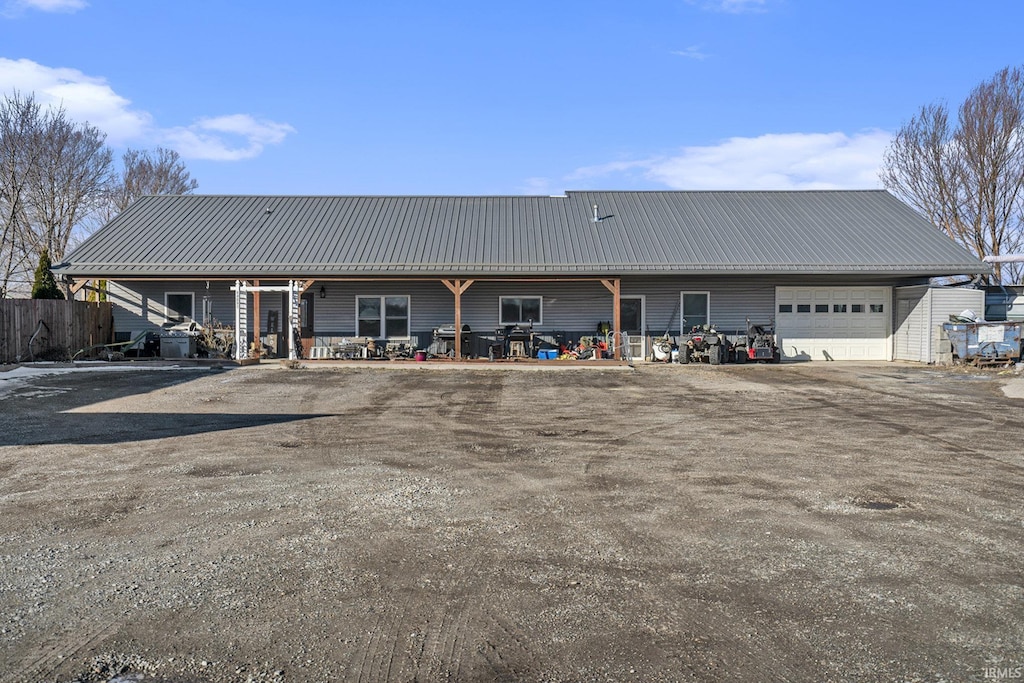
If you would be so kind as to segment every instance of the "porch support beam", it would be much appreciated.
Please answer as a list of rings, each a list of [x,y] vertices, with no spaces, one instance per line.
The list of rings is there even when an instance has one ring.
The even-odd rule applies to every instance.
[[[613,328],[614,360],[621,360],[621,345],[618,343],[621,337],[620,333],[621,321],[621,278],[615,278],[608,280],[602,279],[601,282],[613,295]]]
[[[474,282],[474,280],[465,280],[457,279],[455,280],[441,280],[442,284],[452,292],[454,296],[455,319],[454,324],[455,330],[454,351],[456,360],[461,360],[462,356],[461,313],[461,296]]]

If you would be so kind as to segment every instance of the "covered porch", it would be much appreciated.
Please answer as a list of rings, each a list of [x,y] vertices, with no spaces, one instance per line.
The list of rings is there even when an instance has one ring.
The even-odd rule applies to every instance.
[[[344,277],[280,280],[238,279],[230,286],[234,297],[235,359],[242,359],[270,346],[273,356],[294,358],[329,359],[426,356],[433,358],[555,358],[565,347],[576,348],[581,341],[611,360],[644,353],[641,333],[642,299],[623,296],[620,277],[487,277],[463,278],[408,278]],[[632,327],[633,349],[626,348]]]

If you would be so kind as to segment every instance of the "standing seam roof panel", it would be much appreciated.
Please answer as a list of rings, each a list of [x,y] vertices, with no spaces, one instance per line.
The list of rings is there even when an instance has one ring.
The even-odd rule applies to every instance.
[[[746,269],[752,272],[853,272],[874,269],[880,272],[989,272],[988,268],[890,195],[879,191],[762,192],[572,192],[563,197],[395,197],[166,196],[142,198],[80,245],[58,268],[70,274],[112,272],[152,275],[163,273],[296,273],[392,272],[527,273],[582,272],[691,272]],[[592,223],[590,206],[595,202],[606,221]]]

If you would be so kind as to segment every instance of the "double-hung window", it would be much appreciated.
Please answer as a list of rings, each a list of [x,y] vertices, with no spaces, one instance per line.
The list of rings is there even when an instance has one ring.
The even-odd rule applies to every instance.
[[[499,300],[500,325],[511,325],[529,323],[537,325],[542,324],[542,297],[536,296],[501,296]]]
[[[684,333],[695,327],[700,327],[710,324],[710,292],[681,292],[681,328]]]
[[[380,338],[406,338],[410,336],[409,296],[356,296],[357,336]]]

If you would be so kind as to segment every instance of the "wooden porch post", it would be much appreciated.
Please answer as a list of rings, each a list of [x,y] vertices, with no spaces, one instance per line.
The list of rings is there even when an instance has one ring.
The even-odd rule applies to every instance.
[[[454,282],[454,306],[455,310],[454,317],[455,336],[454,341],[454,360],[461,360],[462,355],[461,332],[461,280],[456,279]]]
[[[441,280],[442,284],[448,288],[454,295],[455,319],[454,318],[455,334],[454,348],[455,355],[455,359],[460,360],[462,356],[461,327],[461,296],[474,282],[474,280]]]
[[[621,278],[615,278],[610,280],[601,280],[602,284],[613,294],[613,342],[615,347],[614,356],[614,360],[621,360],[621,350],[620,346],[617,342],[620,338],[621,316]]]

